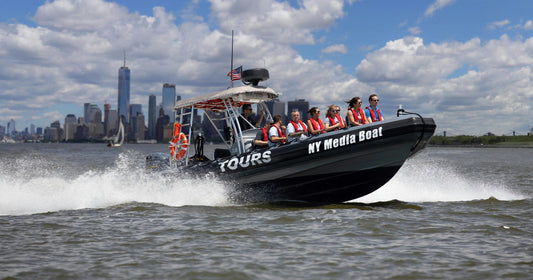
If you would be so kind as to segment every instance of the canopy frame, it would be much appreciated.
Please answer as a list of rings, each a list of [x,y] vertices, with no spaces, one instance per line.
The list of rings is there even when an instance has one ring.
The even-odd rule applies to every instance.
[[[226,127],[230,127],[235,140],[227,139],[220,133],[220,129],[208,114],[204,114],[208,119],[220,138],[225,144],[232,154],[241,154],[246,152],[246,148],[243,130],[240,125],[239,118],[243,119],[255,128],[255,124],[252,124],[239,113],[238,109],[246,104],[257,104],[258,109],[265,111],[267,118],[273,118],[265,103],[267,101],[278,98],[281,94],[277,93],[273,90],[267,87],[245,85],[244,86],[232,88],[222,91],[177,101],[175,105],[174,110],[179,113],[179,123],[183,125],[181,129],[188,126],[187,137],[192,145],[192,140],[193,132],[192,128],[193,124],[193,113],[195,109],[200,109],[205,111],[220,112],[224,112],[224,118]],[[186,155],[181,159],[187,167],[191,156],[191,149],[187,149]],[[185,115],[190,115],[188,123],[183,123]]]

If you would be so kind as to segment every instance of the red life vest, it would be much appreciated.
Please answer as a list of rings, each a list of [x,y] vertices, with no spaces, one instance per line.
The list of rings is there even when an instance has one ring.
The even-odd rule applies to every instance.
[[[268,137],[266,128],[263,127],[262,129],[263,133],[263,141],[268,141]]]
[[[298,128],[298,124],[294,122],[291,119],[290,124],[291,122],[295,129],[295,132],[300,132],[300,130]],[[300,125],[301,125],[303,129],[302,132],[303,130],[306,134],[307,132],[307,128],[305,124],[300,120],[298,120]]]
[[[321,132],[318,133],[323,133],[326,131],[322,131],[324,128],[324,127],[323,123],[321,119],[318,119],[318,124],[314,119],[310,118],[312,119],[308,119],[310,120],[314,130],[321,130]]]
[[[338,121],[341,125],[341,129],[344,128],[345,128],[345,124],[343,120],[342,119],[337,113],[335,116]],[[332,126],[336,124],[335,120],[332,118],[328,116],[329,119]],[[339,129],[334,129],[337,130]]]
[[[336,117],[337,119],[341,125],[341,129],[343,129],[347,126],[346,125],[345,121],[341,118],[339,114],[336,114]]]
[[[378,117],[377,119],[374,112],[370,107],[366,107],[366,109],[368,109],[371,115],[372,120],[373,122],[376,121],[381,121],[383,120],[379,107],[377,110]]]
[[[269,146],[268,141],[269,143],[268,132],[267,134],[267,129],[263,127],[261,129],[263,133],[262,138],[259,140],[263,141],[267,141],[267,144],[255,144],[255,140],[254,143],[255,147],[258,148],[264,148]]]
[[[274,124],[271,126],[273,126],[277,129],[279,137],[285,137],[285,136],[282,132],[280,128]],[[281,140],[281,143],[286,143],[286,140]]]
[[[359,109],[359,113],[361,117],[362,123],[363,124],[367,123],[366,122],[365,119],[365,115],[361,107]],[[358,116],[355,111],[354,108],[350,108],[350,110],[351,110],[354,117],[355,122],[358,122],[359,120]]]

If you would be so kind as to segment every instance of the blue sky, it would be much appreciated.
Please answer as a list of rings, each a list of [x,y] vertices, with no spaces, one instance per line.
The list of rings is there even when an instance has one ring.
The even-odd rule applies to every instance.
[[[10,119],[15,119],[17,131],[32,124],[43,127],[58,119],[62,124],[67,113],[73,113],[80,117],[84,102],[94,102],[102,106],[107,101],[116,109],[117,95],[117,72],[122,63],[122,51],[126,49],[132,78],[130,102],[143,104],[145,111],[149,94],[156,94],[160,103],[162,84],[169,82],[177,85],[177,92],[185,98],[226,88],[231,42],[231,29],[235,30],[235,64],[250,68],[267,66],[272,76],[267,85],[283,94],[283,101],[306,97],[313,106],[325,107],[330,104],[338,104],[345,110],[345,100],[358,95],[366,102],[369,93],[377,93],[386,118],[392,118],[398,104],[411,111],[435,118],[438,126],[437,134],[447,131],[448,135],[494,133],[498,134],[527,133],[533,127],[533,1],[523,0],[504,1],[492,0],[311,0],[289,1],[261,0],[128,1],[78,0],[41,1],[29,0],[2,0],[0,4],[0,125],[5,126]]]

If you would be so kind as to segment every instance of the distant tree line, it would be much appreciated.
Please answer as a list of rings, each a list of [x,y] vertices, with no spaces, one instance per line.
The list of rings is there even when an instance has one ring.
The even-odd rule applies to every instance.
[[[500,136],[492,135],[476,136],[460,135],[458,136],[453,136],[449,137],[443,136],[433,136],[430,140],[430,145],[489,145],[524,144],[533,145],[533,135],[523,136]]]

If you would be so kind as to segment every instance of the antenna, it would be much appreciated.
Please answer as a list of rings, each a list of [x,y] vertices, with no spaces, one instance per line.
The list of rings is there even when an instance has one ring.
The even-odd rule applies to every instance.
[[[126,67],[126,50],[124,49],[123,53],[124,51],[124,63],[123,67]]]
[[[231,47],[231,57],[230,74],[231,72],[230,77],[230,87],[233,87],[233,78],[232,76],[233,72],[232,74],[233,68],[233,44],[234,34],[234,30],[232,30],[232,34]]]

